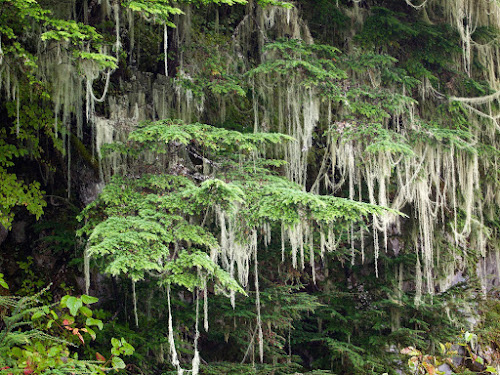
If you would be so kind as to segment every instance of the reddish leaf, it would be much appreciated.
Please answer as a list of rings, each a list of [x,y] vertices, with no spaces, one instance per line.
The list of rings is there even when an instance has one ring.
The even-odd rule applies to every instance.
[[[434,366],[426,362],[423,362],[423,365],[427,371],[428,374],[431,375],[436,375],[436,370]]]
[[[96,360],[102,362],[106,362],[106,358],[102,355],[100,353],[96,352]]]

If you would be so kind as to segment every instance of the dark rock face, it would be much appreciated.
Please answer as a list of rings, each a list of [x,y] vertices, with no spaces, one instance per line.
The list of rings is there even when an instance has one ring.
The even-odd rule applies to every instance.
[[[95,201],[102,190],[104,186],[104,183],[100,182],[93,182],[85,185],[81,185],[80,193],[80,197],[82,202],[85,206]]]
[[[14,222],[12,226],[11,233],[14,242],[18,244],[22,243],[26,241],[26,229],[27,223],[24,221],[16,221],[18,222]]]
[[[8,233],[8,231],[4,226],[0,224],[0,245],[4,242],[7,237]]]

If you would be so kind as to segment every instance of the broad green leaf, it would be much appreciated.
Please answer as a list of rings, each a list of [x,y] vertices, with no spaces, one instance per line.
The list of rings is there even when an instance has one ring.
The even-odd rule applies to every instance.
[[[112,360],[112,367],[115,369],[122,369],[126,367],[126,366],[123,360],[119,357],[114,356]]]
[[[88,326],[98,326],[98,327],[101,331],[103,328],[103,323],[101,320],[97,319],[96,319],[89,317],[88,319],[87,317],[86,324]]]
[[[41,317],[46,315],[45,314],[43,311],[36,311],[33,315],[31,319],[34,320],[41,318]]]
[[[92,304],[98,302],[98,298],[91,296],[83,294],[81,297],[82,300],[84,304]]]
[[[96,338],[96,334],[94,330],[88,327],[86,328],[87,330],[87,332],[92,338],[94,341]]]
[[[119,348],[121,345],[121,344],[120,340],[116,339],[117,338],[112,338],[111,341],[112,346],[115,348]]]
[[[92,310],[85,306],[81,306],[79,310],[83,315],[87,317],[91,317],[93,313],[92,314]]]
[[[82,301],[81,299],[72,296],[68,298],[66,302],[66,305],[70,311],[71,315],[76,316],[76,313],[77,315],[79,308],[83,306]]]
[[[133,346],[126,342],[123,344],[122,351],[124,355],[132,355],[134,353],[135,349]]]
[[[61,298],[60,303],[61,307],[67,307],[67,300],[72,296],[68,295],[66,295]]]

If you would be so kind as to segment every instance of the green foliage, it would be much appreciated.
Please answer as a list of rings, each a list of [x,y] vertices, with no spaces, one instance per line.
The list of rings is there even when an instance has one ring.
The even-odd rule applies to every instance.
[[[294,7],[293,3],[287,1],[273,0],[257,0],[257,2],[260,6],[264,7],[271,6],[277,6],[290,9]]]
[[[53,124],[54,120],[51,111],[47,110],[50,89],[48,80],[40,78],[36,53],[33,45],[37,45],[39,40],[32,37],[34,35],[46,44],[53,43],[74,51],[75,61],[95,64],[100,68],[116,68],[116,59],[99,52],[102,46],[102,38],[93,27],[73,20],[64,20],[53,17],[51,11],[46,9],[36,0],[5,0],[0,2],[0,64],[6,64],[10,67],[6,72],[2,72],[2,80],[12,81],[13,87],[2,86],[2,93],[10,97],[12,93],[5,90],[17,91],[15,101],[6,103],[8,114],[11,118],[7,126],[0,129],[0,177],[3,182],[0,188],[0,225],[10,228],[17,207],[24,207],[38,219],[42,215],[45,204],[40,183],[36,181],[25,181],[9,170],[21,160],[29,156],[36,158],[42,164],[48,165],[40,143],[40,133],[47,137],[57,149],[62,150],[62,144],[55,131]]]
[[[185,14],[179,7],[175,6],[173,2],[169,0],[122,0],[121,2],[122,6],[140,14],[145,18],[150,21],[163,23],[170,27],[176,27],[174,23],[171,22],[171,16]],[[184,0],[179,3],[193,4],[197,6],[201,5],[206,6],[212,4],[220,5],[223,4],[229,5],[242,4],[246,4],[248,0]],[[261,0],[262,3],[270,3],[273,5],[279,5],[284,4],[289,7],[288,3],[274,0]]]
[[[325,283],[319,292],[315,294],[322,306],[312,315],[301,320],[293,334],[292,341],[296,350],[306,347],[315,352],[314,368],[328,368],[335,373],[350,374],[370,374],[393,373],[400,368],[400,353],[395,349],[412,345],[429,350],[440,343],[454,339],[466,322],[456,313],[450,318],[455,319],[454,324],[446,313],[455,311],[453,306],[472,302],[475,289],[461,284],[449,291],[426,301],[419,310],[415,310],[413,299],[414,295],[383,285],[391,282],[389,275],[386,281],[377,279],[373,276],[360,276],[357,267],[351,270],[351,280],[357,280],[349,287],[341,280]],[[394,261],[411,262],[411,256],[406,255]]]
[[[305,370],[300,364],[300,360],[296,358],[292,362],[288,356],[288,334],[295,329],[295,323],[301,319],[305,314],[312,314],[321,306],[316,297],[301,291],[304,285],[284,285],[276,283],[271,283],[266,280],[260,295],[264,342],[264,354],[266,358],[272,358],[274,364],[264,367],[270,372],[272,368],[278,373],[287,373],[293,369],[301,372]],[[220,344],[227,353],[223,358],[237,362],[248,362],[252,361],[250,351],[254,350],[257,343],[255,321],[256,317],[255,304],[256,295],[253,291],[246,297],[237,297],[234,309],[226,298],[216,296],[211,300],[210,309],[218,309],[227,319],[221,320],[211,316],[210,330],[207,338],[208,342],[221,342],[223,336],[225,343]],[[269,259],[266,253],[265,262]]]
[[[292,137],[283,134],[265,133],[245,134],[221,128],[217,128],[212,126],[198,123],[190,124],[185,124],[179,120],[163,120],[153,123],[144,123],[143,126],[132,132],[128,139],[138,143],[142,149],[147,149],[157,153],[164,153],[168,152],[168,143],[175,142],[185,145],[191,144],[201,147],[204,151],[237,152],[250,152],[255,151],[266,144],[276,144],[285,140],[292,140]]]
[[[461,53],[457,33],[447,25],[430,25],[423,22],[419,22],[413,25],[415,32],[414,37],[407,43],[413,47],[408,52],[408,58],[402,63],[409,74],[419,79],[427,78],[434,84],[439,81],[438,76],[448,71],[454,70],[449,57]]]
[[[415,154],[409,142],[400,134],[389,129],[384,128],[380,123],[368,124],[359,124],[345,122],[335,124],[332,128],[331,131],[334,136],[340,136],[343,141],[357,141],[365,146],[364,151],[366,154],[362,157],[367,158],[371,157],[371,154],[383,153],[387,152],[396,155],[402,155],[408,157],[414,156]]]
[[[309,1],[305,0],[299,2],[301,9],[303,9],[302,15],[307,21],[315,41],[320,41],[326,44],[332,44],[337,46],[336,41],[341,42],[342,34],[350,24],[350,19],[344,12],[339,3],[328,0],[319,0]]]
[[[16,174],[8,173],[0,167],[0,178],[2,181],[0,188],[0,224],[9,229],[10,229],[14,215],[13,208],[17,206],[24,206],[27,210],[38,218],[43,214],[43,207],[47,205],[43,199],[43,191],[40,190],[40,183],[36,181],[27,185],[23,182],[18,180]]]
[[[233,375],[264,375],[272,373],[277,375],[294,374],[301,370],[301,366],[294,362],[274,365],[268,364],[249,364],[227,363],[219,363],[209,364],[202,367],[203,374],[212,375],[222,374]]]
[[[0,273],[0,286],[5,289],[9,289],[8,285],[5,280],[4,278],[4,274],[2,273]]]
[[[89,336],[95,340],[96,334],[89,326],[96,325],[102,330],[102,321],[92,318],[92,311],[87,305],[97,302],[97,298],[84,295],[79,298],[68,296],[63,297],[60,303],[51,305],[41,304],[39,298],[49,289],[47,288],[37,294],[20,298],[11,296],[0,296],[0,308],[10,311],[10,315],[3,316],[3,328],[0,332],[0,373],[4,374],[24,372],[24,374],[43,373],[103,374],[112,369],[125,368],[123,361],[118,355],[131,355],[135,349],[123,339],[118,346],[113,342],[113,357],[105,363],[101,363],[100,357],[97,361],[80,360],[75,349],[78,343],[85,344],[85,337]],[[69,309],[70,315],[66,314]]]
[[[160,21],[171,27],[175,27],[175,25],[169,20],[171,15],[176,15],[183,14],[182,10],[172,5],[171,1],[167,0],[125,0],[121,2],[123,6],[135,12],[138,12],[147,18]]]
[[[258,213],[259,217],[277,221],[282,221],[288,224],[296,224],[307,218],[320,222],[329,223],[339,220],[346,220],[350,222],[355,222],[361,220],[368,215],[383,213],[386,209],[382,207],[331,196],[319,196],[288,187],[277,187],[272,186],[267,186],[262,189],[263,196],[260,201]]]
[[[101,35],[96,32],[94,27],[71,20],[63,20],[52,17],[50,10],[45,9],[35,0],[23,1],[25,0],[4,0],[0,5],[2,11],[0,15],[0,36],[2,39],[2,48],[4,52],[4,58],[12,59],[24,66],[28,78],[31,83],[40,82],[34,78],[34,71],[37,66],[36,58],[33,53],[28,51],[25,45],[21,44],[19,41],[32,25],[32,20],[39,26],[48,30],[41,34],[40,38],[44,41],[67,42],[76,47],[91,46],[98,49],[102,39]],[[104,58],[104,55],[99,53],[89,54],[80,56],[84,58],[98,61]]]
[[[196,288],[204,288],[204,280],[199,277],[202,275],[212,275],[217,282],[217,286],[222,290],[235,291],[239,293],[246,294],[236,281],[226,272],[211,260],[206,253],[199,250],[195,250],[190,253],[185,252],[181,252],[177,258],[166,265],[165,269],[168,273],[168,277],[165,279],[165,283],[179,285],[191,291]],[[198,271],[197,275],[190,271],[194,269]]]
[[[36,273],[34,267],[34,260],[32,256],[28,256],[25,261],[19,261],[18,266],[22,274],[22,282],[20,287],[17,292],[20,296],[28,296],[33,295],[39,292],[47,284],[45,280]],[[51,299],[50,291],[46,291],[42,296],[47,298],[47,301]]]
[[[265,61],[258,66],[247,73],[250,78],[266,77],[270,80],[272,85],[276,86],[285,82],[307,88],[314,88],[318,90],[318,93],[332,99],[339,99],[342,95],[342,89],[341,80],[347,78],[345,71],[340,68],[336,62],[340,52],[337,48],[326,45],[309,44],[297,39],[286,39],[267,44],[264,49]]]
[[[79,209],[69,204],[64,198],[52,196],[48,199],[52,199],[54,204],[56,199],[62,203],[56,203],[62,205],[57,207],[58,216],[50,218],[51,211],[47,211],[48,215],[44,216],[42,220],[33,225],[32,229],[39,239],[34,244],[37,253],[61,257],[67,255],[72,256],[75,248],[79,248],[75,236],[75,229],[78,223],[76,219],[76,214],[79,213]],[[61,206],[67,203],[67,210]]]
[[[478,156],[480,181],[498,182],[498,151],[491,142],[496,136],[484,131],[485,122],[476,122],[462,103],[449,103],[429,89],[429,85],[448,95],[478,96],[494,93],[485,79],[488,67],[473,54],[473,73],[457,73],[462,51],[459,34],[443,22],[447,8],[434,3],[429,14],[409,8],[404,1],[357,2],[321,0],[297,2],[301,15],[307,17],[317,45],[292,38],[272,41],[271,21],[296,16],[270,7],[292,8],[292,2],[259,0],[231,9],[225,5],[246,4],[245,0],[122,0],[120,21],[129,20],[129,26],[119,29],[124,45],[119,60],[101,52],[115,38],[112,20],[98,12],[100,2],[87,2],[93,10],[86,16],[90,23],[101,22],[97,29],[74,20],[58,20],[37,1],[0,0],[0,37],[4,62],[12,69],[11,82],[19,85],[20,100],[6,101],[0,108],[5,124],[0,133],[0,223],[8,228],[20,207],[38,217],[43,213],[45,188],[20,167],[30,157],[51,172],[64,163],[54,153],[64,146],[54,127],[49,81],[37,72],[38,46],[69,49],[75,65],[94,70],[115,70],[109,89],[116,97],[129,92],[130,78],[160,74],[159,61],[168,58],[170,73],[179,68],[172,87],[204,99],[205,107],[199,121],[222,125],[214,126],[171,119],[142,123],[124,140],[101,149],[109,158],[121,153],[123,163],[107,181],[100,197],[82,211],[80,235],[88,239],[86,253],[96,267],[111,275],[119,297],[111,310],[97,313],[89,307],[96,300],[89,296],[65,296],[59,305],[38,306],[15,322],[27,322],[6,334],[20,340],[0,355],[0,363],[16,370],[87,372],[125,368],[121,355],[133,354],[128,340],[141,348],[133,357],[142,373],[172,373],[166,355],[168,344],[164,287],[171,287],[175,341],[183,363],[193,355],[194,302],[208,283],[210,332],[201,332],[199,342],[203,358],[202,373],[267,374],[394,374],[401,365],[400,348],[415,347],[413,372],[429,372],[451,352],[436,353],[440,342],[453,342],[463,325],[464,306],[478,306],[480,292],[463,283],[433,297],[424,295],[420,306],[415,305],[414,280],[416,258],[413,254],[415,223],[412,202],[404,208],[410,219],[387,231],[389,246],[379,257],[379,278],[375,278],[370,226],[363,223],[368,216],[398,213],[379,206],[308,192],[328,148],[347,141],[356,146],[356,169],[385,155],[389,161],[421,163],[422,147],[462,158]],[[301,141],[279,133],[244,133],[253,126],[252,99],[262,129],[274,131],[279,115],[283,130],[292,122],[284,107],[274,110],[277,94],[285,96],[292,90],[297,99],[297,124],[304,120],[306,94],[321,98],[321,116],[312,133],[305,188],[285,179],[284,143]],[[256,365],[257,330],[256,293],[238,284],[221,257],[220,213],[237,229],[233,241],[247,246],[258,232],[259,276],[260,298],[265,363]],[[64,224],[47,221],[34,228],[39,239],[36,250],[51,252],[62,262],[75,245],[70,218]],[[312,229],[304,269],[294,269],[285,255],[292,252],[287,243],[279,244],[279,231],[293,229],[299,222]],[[479,256],[473,238],[457,249],[445,234],[436,244],[435,263],[473,264]],[[500,226],[496,207],[472,207],[474,233],[484,230],[493,246]],[[496,304],[482,311],[481,345],[499,345]],[[19,292],[32,296],[46,281],[32,269],[33,260],[28,257],[18,264],[25,276]],[[111,353],[106,358],[87,346],[82,349],[98,361],[84,362],[74,357],[72,344],[78,344],[96,335],[104,354],[111,339]],[[319,256],[319,238],[326,229],[335,232],[337,246],[314,263],[311,255]],[[163,56],[161,25],[173,27],[191,4],[190,17],[178,30],[169,30],[169,56]],[[472,38],[484,48],[497,42],[497,30],[478,26]],[[130,328],[126,307],[133,293],[139,304],[139,327]],[[345,176],[333,165],[324,168],[334,186]],[[482,364],[472,349],[471,336],[461,341],[471,361]],[[368,194],[360,176],[353,177],[360,200]],[[387,181],[387,198],[391,201],[399,175]],[[404,265],[403,291],[392,266]],[[243,56],[235,54],[233,42],[242,34]],[[442,209],[446,228],[450,226],[451,206]],[[96,105],[99,116],[109,115],[107,103]],[[93,136],[85,128],[79,151]],[[83,2],[75,2],[75,17],[82,17]],[[226,297],[228,292],[237,292],[234,309]],[[464,225],[466,215],[458,209],[458,226]],[[429,202],[438,201],[437,183]],[[435,175],[438,181],[447,178],[444,171]],[[0,290],[8,286],[0,273]],[[246,21],[256,29],[244,30]],[[48,291],[38,299],[50,300]],[[356,257],[363,252],[363,265]],[[266,48],[257,50],[263,40]]]
[[[472,154],[478,154],[478,146],[472,141],[473,137],[469,130],[451,129],[447,129],[432,123],[428,124],[423,123],[420,128],[417,128],[411,136],[412,140],[416,142],[421,142],[438,143],[449,149],[453,146],[455,150],[462,150]]]
[[[11,171],[19,162],[28,158],[33,158],[49,169],[53,168],[47,160],[41,143],[40,133],[45,134],[57,149],[61,149],[61,141],[56,138],[53,129],[53,113],[49,110],[42,107],[30,101],[30,97],[35,98],[43,102],[45,98],[37,91],[31,93],[28,87],[23,86],[18,93],[20,102],[10,101],[5,103],[7,113],[10,118],[6,126],[0,129],[0,175],[3,182],[0,186],[0,224],[9,229],[17,207],[24,207],[38,219],[42,214],[46,203],[43,198],[44,192],[41,188],[41,184],[37,181],[26,181]]]
[[[482,372],[490,374],[497,374],[497,369],[494,365],[494,363],[490,363],[481,356],[475,353],[477,345],[477,335],[468,331],[457,337],[457,343],[453,344],[449,342],[445,344],[439,343],[439,352],[434,355],[425,354],[413,347],[408,347],[401,350],[401,354],[410,357],[407,362],[407,366],[409,371],[414,374],[422,374],[427,375],[440,374],[438,367],[444,364],[451,368],[454,374],[470,374],[477,373],[477,371],[471,371],[479,368]],[[464,353],[459,353],[455,348],[459,346],[465,348]],[[457,364],[458,357],[461,361]]]
[[[231,49],[230,38],[222,35],[214,33],[209,30],[202,30],[196,37],[196,42],[192,45],[185,49],[193,56],[192,61],[187,67],[193,72],[191,77],[184,74],[177,74],[178,83],[183,87],[192,91],[195,96],[213,95],[217,97],[227,97],[230,95],[238,95],[242,97],[246,97],[246,89],[244,81],[240,74],[235,74],[231,72]]]
[[[246,343],[255,339],[254,322],[256,315],[251,307],[256,301],[255,293],[244,291],[230,274],[219,266],[209,254],[218,253],[220,246],[214,206],[240,225],[237,241],[243,244],[250,241],[250,233],[265,224],[276,222],[291,226],[306,221],[311,225],[345,227],[366,217],[387,212],[385,208],[331,196],[322,196],[305,192],[302,188],[281,176],[283,161],[258,157],[267,148],[283,142],[293,141],[292,137],[271,133],[257,133],[247,134],[197,123],[185,124],[178,120],[163,120],[143,124],[131,132],[126,142],[108,146],[107,153],[117,152],[133,156],[136,162],[131,165],[126,176],[115,175],[105,187],[99,198],[82,212],[80,219],[86,221],[79,234],[88,236],[88,255],[102,265],[105,272],[114,275],[122,275],[149,285],[159,282],[196,293],[209,281],[215,294],[217,310],[238,322],[238,330],[216,323],[215,335],[230,335],[238,343],[238,355],[245,355]],[[261,317],[263,323],[265,339],[264,349],[266,357],[285,359],[288,332],[293,329],[293,323],[306,313],[315,311],[320,305],[315,298],[301,291],[299,286],[274,285],[260,291]],[[172,166],[153,165],[147,169],[156,173],[145,173],[140,160],[162,160],[163,155],[169,157],[174,152],[182,157]],[[231,308],[228,299],[216,294],[234,291],[247,296],[238,298],[235,309]],[[292,364],[272,367],[278,373],[287,373],[298,366]],[[201,175],[195,166],[201,160],[211,170]],[[266,258],[266,253],[259,249],[259,257]],[[183,342],[182,337],[176,337],[176,343]],[[185,303],[183,309],[193,308]],[[179,173],[178,165],[185,166]]]
[[[382,7],[372,7],[370,10],[370,17],[364,22],[362,31],[356,35],[356,41],[364,47],[379,46],[398,48],[401,41],[412,37],[416,35],[416,31],[403,20],[406,15],[403,13],[395,12],[389,9]]]
[[[107,55],[100,53],[81,51],[75,51],[73,56],[81,61],[89,61],[94,64],[97,68],[101,70],[108,69],[116,69],[118,64],[117,57]]]
[[[204,224],[210,207],[217,206],[232,213],[237,205],[239,209],[237,214],[246,227],[251,228],[271,220],[294,224],[305,219],[328,223],[336,220],[357,221],[369,214],[381,213],[383,208],[328,196],[319,196],[304,192],[298,187],[282,178],[275,177],[265,168],[261,169],[260,180],[241,180],[236,173],[228,183],[218,177],[227,179],[232,169],[237,168],[248,157],[252,160],[255,152],[267,144],[272,145],[292,138],[280,134],[266,133],[245,134],[201,124],[184,124],[177,120],[165,120],[152,123],[147,123],[130,133],[127,146],[117,144],[109,148],[124,153],[130,153],[137,156],[145,152],[153,152],[159,155],[170,152],[172,145],[196,148],[196,155],[203,155],[216,165],[226,158],[235,158],[239,164],[232,166],[225,164],[227,169],[218,171],[216,175],[200,183],[186,177],[166,174],[143,174],[133,179],[115,176],[105,188],[99,199],[84,211],[81,218],[87,217],[87,225],[79,232],[89,234],[88,254],[93,258],[105,259],[105,271],[113,275],[127,275],[135,280],[140,280],[149,272],[160,273],[165,282],[181,285],[191,290],[201,286],[200,274],[213,278],[222,289],[237,290],[241,291],[231,278],[202,251],[217,251],[219,244],[214,234]],[[204,218],[197,215],[202,212],[206,212]]]

